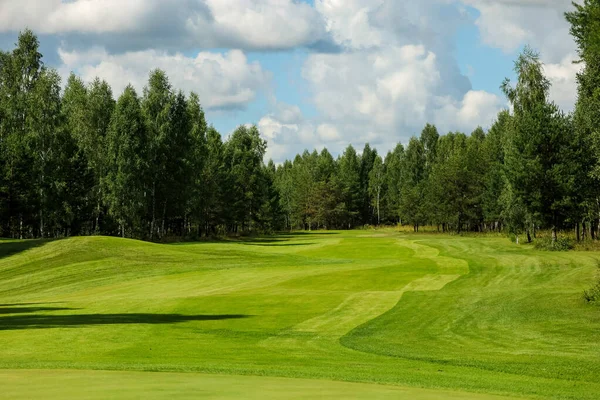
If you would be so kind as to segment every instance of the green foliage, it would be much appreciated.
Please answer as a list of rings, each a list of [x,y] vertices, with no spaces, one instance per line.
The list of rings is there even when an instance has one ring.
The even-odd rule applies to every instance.
[[[567,251],[571,250],[576,246],[573,240],[567,238],[559,237],[555,240],[550,239],[552,238],[542,237],[544,238],[539,238],[534,241],[534,247],[537,249],[551,251]]]
[[[599,303],[600,301],[600,276],[596,277],[596,282],[590,289],[584,290],[583,297],[586,302],[591,303]],[[600,273],[600,261],[598,261],[597,266],[598,267],[597,272]]]
[[[585,290],[583,296],[585,301],[589,303],[596,303],[600,301],[600,279],[593,287],[587,290]]]
[[[144,180],[149,148],[147,130],[144,120],[139,99],[134,87],[128,86],[118,100],[107,136],[107,175],[104,179],[106,198],[110,214],[119,223],[121,236],[125,236],[126,229],[133,233],[138,229],[143,216],[145,191]]]

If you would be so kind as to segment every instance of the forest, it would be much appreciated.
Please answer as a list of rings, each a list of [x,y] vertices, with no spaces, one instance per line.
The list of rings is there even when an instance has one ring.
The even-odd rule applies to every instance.
[[[597,239],[600,220],[600,136],[600,5],[588,0],[566,14],[583,68],[577,77],[579,97],[572,113],[564,113],[549,98],[550,85],[536,51],[526,47],[515,62],[516,82],[504,81],[501,86],[511,108],[500,112],[488,131],[476,126],[472,132],[440,133],[434,125],[426,124],[419,136],[383,155],[367,143],[362,150],[349,145],[337,159],[328,150],[306,151],[279,165],[264,160],[267,144],[256,126],[241,126],[225,139],[206,121],[199,96],[173,88],[163,70],[153,70],[142,93],[129,86],[116,98],[109,84],[98,78],[88,83],[73,74],[63,83],[55,70],[44,65],[37,36],[30,30],[22,31],[13,50],[0,52],[0,237],[43,238],[98,234],[157,240],[172,236],[194,238],[223,235],[259,233],[298,229],[350,229],[367,225],[402,224],[415,228],[430,224],[442,231],[496,231],[525,236],[530,242],[538,229],[551,230],[553,240],[561,230],[575,230],[578,239]]]

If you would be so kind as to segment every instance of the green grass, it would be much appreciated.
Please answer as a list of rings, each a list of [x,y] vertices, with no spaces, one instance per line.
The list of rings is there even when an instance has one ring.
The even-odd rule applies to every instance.
[[[568,399],[600,399],[600,306],[586,303],[581,294],[593,283],[600,254],[592,252],[545,252],[513,244],[505,238],[432,235],[408,235],[388,230],[284,235],[243,241],[163,245],[105,237],[75,238],[57,241],[0,241],[0,398],[34,398],[90,397],[155,398],[189,397],[256,398],[407,398],[422,399],[453,398],[489,399],[492,395]]]

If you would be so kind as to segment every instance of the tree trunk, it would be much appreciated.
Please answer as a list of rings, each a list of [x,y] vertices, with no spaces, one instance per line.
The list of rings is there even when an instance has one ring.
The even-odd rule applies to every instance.
[[[161,236],[164,237],[165,235],[165,225],[166,215],[167,205],[167,201],[165,201],[163,209],[162,221],[161,232]]]
[[[580,224],[578,221],[576,224],[576,238],[577,242],[579,242],[581,241]]]
[[[155,194],[156,190],[156,184],[157,183],[153,182],[152,195],[152,214],[150,232],[150,240],[152,240],[153,239],[155,223],[155,218],[156,198]]]
[[[377,198],[377,210],[378,226],[380,225],[380,192],[378,189]]]
[[[40,209],[40,232],[41,238],[44,238],[44,227],[43,210],[43,205]]]
[[[101,207],[100,200],[98,200],[97,205],[96,215],[95,222],[95,233],[97,236],[100,232],[99,225],[99,221],[100,211]]]
[[[530,235],[530,231],[528,228],[527,231],[526,231],[528,243],[531,243],[532,242],[531,233]]]
[[[555,244],[557,240],[557,229],[555,224],[552,228],[552,243]]]

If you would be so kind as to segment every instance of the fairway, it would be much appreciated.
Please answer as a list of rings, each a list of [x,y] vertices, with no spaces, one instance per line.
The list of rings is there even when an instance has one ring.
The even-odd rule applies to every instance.
[[[246,398],[320,398],[492,399],[504,397],[575,399],[600,399],[600,307],[585,304],[581,295],[595,277],[599,256],[591,252],[542,252],[513,244],[504,237],[469,237],[438,235],[408,235],[389,230],[289,234],[236,241],[171,244],[156,244],[116,238],[90,237],[48,241],[0,241],[0,398]]]

